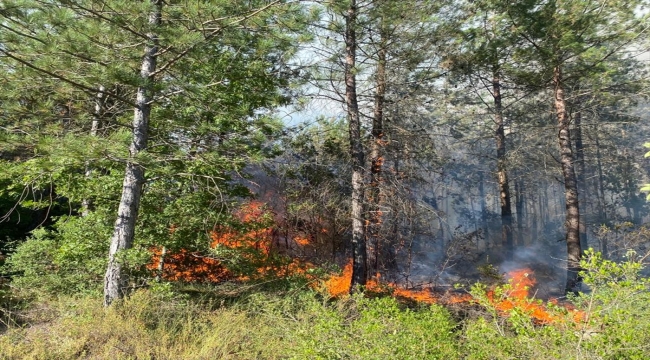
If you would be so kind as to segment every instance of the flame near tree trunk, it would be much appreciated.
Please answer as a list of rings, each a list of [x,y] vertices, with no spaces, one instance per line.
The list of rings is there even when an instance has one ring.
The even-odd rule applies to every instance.
[[[161,278],[170,281],[201,282],[211,282],[215,283],[227,280],[247,281],[260,278],[302,275],[315,280],[312,276],[306,274],[316,266],[306,261],[294,258],[279,264],[272,262],[276,257],[279,244],[274,237],[274,225],[267,222],[270,216],[263,203],[253,201],[243,205],[235,214],[243,224],[248,225],[250,230],[243,231],[228,227],[215,228],[210,237],[212,247],[222,246],[229,249],[241,251],[255,267],[253,274],[244,276],[233,273],[228,267],[217,259],[194,252],[183,250],[162,254],[162,250],[157,248],[152,249],[153,257],[148,269]],[[497,310],[499,314],[506,316],[513,311],[520,311],[528,315],[538,324],[547,324],[559,322],[564,318],[560,314],[550,310],[540,301],[529,295],[536,283],[533,271],[527,267],[509,272],[506,276],[510,285],[487,292],[485,306],[490,306]],[[406,289],[394,283],[382,282],[378,273],[368,281],[364,289],[369,292],[387,294],[396,297],[429,304],[471,304],[480,302],[471,295],[452,292],[443,293],[437,292],[430,288],[416,289]],[[348,295],[353,275],[353,265],[351,260],[343,267],[341,275],[332,275],[323,284],[326,291],[334,298]],[[309,237],[303,235],[292,236],[292,246],[301,249],[315,245]],[[584,321],[585,315],[567,305],[562,305],[569,311],[573,311],[573,320],[577,323]],[[170,235],[178,229],[173,224],[170,229]],[[318,286],[318,281],[313,281],[312,286]],[[558,301],[550,301],[557,306]]]
[[[507,316],[512,310],[519,310],[530,316],[536,323],[545,324],[560,322],[562,317],[551,312],[541,301],[530,297],[530,291],[537,284],[533,271],[527,267],[509,272],[506,276],[509,280],[509,285],[504,293],[497,297],[494,290],[489,291],[487,295],[490,304],[501,314]],[[390,292],[393,296],[430,304],[436,303],[448,305],[453,304],[478,302],[469,294],[437,294],[430,289],[426,288],[419,290],[404,289],[393,283],[381,284],[378,275],[367,283],[366,290],[373,292]],[[352,262],[350,261],[343,269],[342,273],[331,277],[324,285],[331,297],[338,297],[347,295],[352,278]],[[569,311],[573,311],[573,320],[577,323],[584,321],[584,314],[568,305],[563,306]],[[550,302],[559,305],[555,299]]]

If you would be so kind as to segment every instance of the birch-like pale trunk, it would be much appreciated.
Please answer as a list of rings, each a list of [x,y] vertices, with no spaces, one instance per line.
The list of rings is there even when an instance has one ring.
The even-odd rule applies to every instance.
[[[156,67],[158,48],[158,35],[152,30],[146,35],[148,39],[145,49],[140,75],[142,83],[138,88],[132,126],[133,136],[124,177],[122,194],[110,246],[108,264],[104,284],[104,306],[110,306],[115,300],[120,299],[125,295],[128,284],[128,278],[118,258],[119,252],[131,248],[134,240],[135,226],[138,215],[143,185],[145,181],[144,169],[142,165],[137,163],[137,155],[147,148],[149,119],[151,108],[153,77]],[[149,0],[153,7],[149,17],[149,24],[153,30],[161,24],[162,0]]]
[[[567,250],[567,280],[565,290],[567,292],[577,292],[580,281],[579,277],[581,254],[581,249],[579,229],[580,220],[578,190],[577,189],[577,180],[573,162],[573,154],[571,145],[570,128],[570,123],[566,109],[566,100],[563,87],[561,66],[556,66],[554,69],[553,79],[554,89],[554,104],[558,121],[558,138],[565,191],[566,207],[566,217],[565,221]]]
[[[356,29],[357,9],[356,0],[351,0],[345,19],[345,80],[346,88],[345,97],[349,127],[349,135],[352,164],[352,202],[351,206],[352,228],[353,270],[350,291],[354,291],[360,286],[365,286],[367,279],[367,256],[365,240],[365,229],[363,215],[364,187],[364,152],[361,140],[360,117],[356,89]]]
[[[101,119],[103,115],[104,104],[105,100],[105,87],[102,85],[100,85],[95,99],[95,103],[90,133],[91,137],[96,137],[98,132],[101,125]],[[92,199],[88,198],[84,198],[82,201],[82,216],[87,216],[93,208]],[[93,167],[88,160],[85,164],[85,178],[90,178],[92,175]]]

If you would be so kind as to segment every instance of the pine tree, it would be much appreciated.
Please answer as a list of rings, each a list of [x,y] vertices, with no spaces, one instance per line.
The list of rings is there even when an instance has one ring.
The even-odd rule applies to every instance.
[[[223,196],[246,194],[241,186],[229,181],[231,175],[253,160],[272,154],[274,150],[262,144],[280,127],[272,118],[272,109],[289,101],[289,79],[293,74],[286,65],[293,54],[303,16],[301,7],[266,1],[185,4],[155,0],[144,2],[118,1],[103,2],[78,0],[50,2],[33,1],[5,2],[2,16],[7,20],[1,34],[3,62],[13,69],[30,69],[29,85],[39,89],[40,79],[54,78],[56,85],[65,84],[68,97],[75,99],[72,94],[84,94],[77,113],[74,102],[63,108],[67,127],[77,133],[83,127],[90,138],[78,139],[71,134],[43,147],[43,137],[34,136],[41,151],[48,151],[48,158],[36,158],[15,165],[17,169],[29,164],[31,171],[55,171],[58,195],[70,201],[70,206],[86,210],[81,204],[92,197],[97,213],[117,212],[105,282],[105,305],[109,304],[124,295],[129,285],[128,275],[133,269],[129,255],[137,239],[144,250],[161,242],[159,235],[179,214],[189,215],[178,234],[205,234],[210,223],[206,218],[224,219],[216,203],[227,201]],[[119,103],[114,114],[110,114],[111,104],[104,104],[104,128],[97,137],[95,100],[100,93],[108,103]],[[120,201],[116,180],[121,171],[124,175]],[[191,246],[195,239],[185,237],[184,246]],[[188,206],[197,206],[204,211],[186,211]],[[284,34],[279,23],[293,28]],[[34,98],[34,104],[46,104],[41,98]],[[80,121],[74,129],[68,118]],[[88,176],[88,168],[102,169]],[[92,192],[84,184],[99,185]],[[70,177],[61,186],[61,174]],[[10,100],[21,104],[20,96]],[[127,107],[132,108],[132,116],[128,116]]]
[[[648,18],[637,11],[646,1],[600,1],[586,2],[564,1],[552,1],[539,4],[533,1],[524,1],[514,5],[508,10],[513,30],[527,42],[527,46],[522,48],[518,55],[524,60],[527,67],[536,69],[536,77],[546,86],[552,90],[554,107],[557,119],[558,141],[565,190],[566,216],[565,220],[568,264],[566,292],[576,291],[579,280],[578,275],[582,250],[580,243],[580,209],[576,175],[574,167],[574,154],[571,142],[567,89],[569,84],[577,82],[606,70],[613,55],[633,46],[634,42],[642,38]]]

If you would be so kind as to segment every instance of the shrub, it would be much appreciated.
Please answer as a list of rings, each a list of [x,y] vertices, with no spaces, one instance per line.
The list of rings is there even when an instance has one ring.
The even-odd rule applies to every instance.
[[[367,298],[357,296],[334,303],[312,302],[310,307],[300,314],[298,329],[294,334],[296,346],[292,355],[295,359],[310,358],[337,359],[449,359],[458,357],[454,331],[455,325],[447,311],[438,305],[415,308],[404,307],[391,297]]]
[[[11,272],[16,274],[12,285],[22,290],[44,292],[48,294],[76,294],[90,291],[97,292],[101,287],[103,277],[106,267],[108,248],[108,240],[110,236],[110,222],[99,213],[93,213],[85,217],[78,217],[60,218],[53,229],[40,228],[34,231],[31,237],[17,247],[5,266]]]

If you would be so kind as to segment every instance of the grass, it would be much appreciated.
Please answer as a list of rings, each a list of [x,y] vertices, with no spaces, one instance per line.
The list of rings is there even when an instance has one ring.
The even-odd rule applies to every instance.
[[[359,297],[332,302],[311,291],[304,290],[287,294],[267,294],[244,295],[236,301],[232,299],[218,303],[213,299],[207,301],[143,290],[133,294],[129,299],[106,310],[102,308],[101,299],[93,297],[65,298],[32,304],[39,318],[25,319],[24,326],[12,326],[0,336],[0,359],[263,359],[348,358],[352,359],[381,358],[454,358],[456,354],[452,330],[455,325],[448,313],[439,307],[410,309],[401,305],[391,298],[366,299]]]
[[[134,292],[129,298],[106,309],[102,308],[101,297],[94,295],[33,300],[28,303],[14,297],[10,302],[5,291],[3,318],[6,326],[0,330],[0,359],[346,359],[650,359],[650,293],[647,286],[648,279],[637,277],[638,267],[605,263],[606,271],[592,271],[586,278],[593,291],[574,300],[585,313],[588,323],[576,323],[570,314],[565,315],[566,320],[542,326],[521,309],[513,309],[507,315],[492,306],[483,286],[475,286],[471,293],[478,303],[452,308],[399,301],[386,295],[344,297],[334,300],[301,284],[225,284],[218,286],[180,286],[167,283]],[[562,316],[561,308],[555,316]]]
[[[11,328],[0,337],[1,359],[205,359],[278,358],[282,346],[280,334],[273,333],[274,325],[263,317],[250,317],[245,311],[229,308],[213,310],[190,302],[170,301],[148,291],[139,291],[126,301],[106,310],[102,308],[101,299],[91,298],[64,298],[51,302],[39,311],[48,313],[40,315],[48,320],[31,323],[27,326]]]

